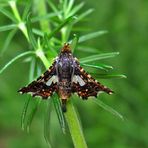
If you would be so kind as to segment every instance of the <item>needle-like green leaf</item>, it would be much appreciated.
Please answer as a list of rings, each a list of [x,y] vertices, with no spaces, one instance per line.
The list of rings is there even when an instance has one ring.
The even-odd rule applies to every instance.
[[[22,18],[22,20],[25,20],[27,18],[27,14],[28,15],[32,5],[32,0],[26,0],[25,7]]]
[[[48,3],[52,10],[56,13],[60,20],[61,18],[62,20],[62,15],[60,14],[58,9],[57,8],[52,2],[51,0],[47,0]]]
[[[66,14],[69,14],[71,11],[72,7],[74,3],[74,0],[70,0],[67,7],[66,12]]]
[[[96,65],[88,64],[83,64],[79,63],[83,66],[94,68],[103,70],[108,71],[109,69],[113,69],[113,67],[108,65],[102,64],[94,64]]]
[[[39,36],[44,37],[44,33],[42,31],[35,28],[33,28],[32,31],[33,33]]]
[[[53,18],[54,17],[58,15],[55,13],[50,13],[42,16],[38,16],[31,18],[31,22],[33,23],[44,20]]]
[[[0,32],[9,30],[17,28],[17,25],[15,24],[9,24],[11,25],[0,26]]]
[[[28,34],[30,42],[34,48],[35,49],[37,49],[37,43],[33,33],[32,30],[31,24],[30,15],[28,15],[26,23],[27,28],[28,32]]]
[[[7,10],[4,8],[0,7],[0,12],[2,13],[9,18],[14,22],[17,23],[18,22],[16,18],[12,15],[14,14],[12,14]]]
[[[34,102],[33,106],[31,106],[31,110],[28,116],[26,126],[27,131],[29,134],[31,124],[36,113],[41,102],[41,98],[36,98],[33,100],[32,98],[30,101]],[[30,79],[32,80],[34,75],[34,71],[32,72],[30,72]],[[34,64],[33,61],[30,68],[33,66],[35,66],[35,62]],[[40,72],[38,71],[39,67],[38,67],[37,71]]]
[[[119,78],[127,78],[125,75],[121,74],[96,74],[96,78],[103,79],[111,79],[116,78],[114,79]]]
[[[73,54],[77,46],[79,38],[75,33],[74,36],[74,37],[72,41],[71,42],[71,46],[70,44]]]
[[[71,16],[73,17],[69,17],[65,20],[54,30],[53,29],[53,33],[52,31],[48,36],[48,39],[50,39],[58,32],[65,26],[75,20],[75,17]]]
[[[0,70],[0,74],[9,67],[12,63],[21,58],[27,55],[35,54],[36,53],[32,51],[28,51],[23,53],[22,53],[18,55],[11,60]]]
[[[92,39],[103,35],[107,33],[107,31],[106,30],[102,30],[100,31],[99,31],[87,34],[80,37],[79,42],[79,43]]]
[[[82,63],[86,63],[94,61],[99,60],[110,58],[114,57],[120,54],[118,53],[120,52],[112,52],[110,53],[104,53],[90,56],[83,58],[80,59],[81,64]]]
[[[61,4],[63,11],[63,13],[65,14],[64,18],[65,17],[67,16],[66,12],[68,5],[68,1],[67,0],[63,0],[62,2],[61,0]]]
[[[50,50],[49,57],[53,58],[53,57],[57,56],[57,54],[56,50],[51,47],[49,42],[47,34],[45,32],[44,37],[44,44],[47,46],[47,50],[51,49]],[[49,52],[48,50],[47,52]]]
[[[84,2],[82,2],[76,6],[70,11],[68,15],[71,16],[75,15],[84,5]]]
[[[78,47],[80,47],[76,49],[83,52],[88,52],[93,54],[93,53],[97,54],[101,52],[100,51],[99,49],[87,46],[83,46],[79,45]]]
[[[25,103],[22,114],[21,119],[21,126],[22,130],[26,130],[26,123],[25,125],[27,112],[29,105],[29,104],[32,98],[31,96],[28,96],[28,98],[26,102]],[[31,82],[32,81],[34,77],[35,67],[35,61],[34,57],[31,61],[30,66],[29,78],[29,82]]]
[[[21,119],[21,127],[24,132],[26,126],[26,124],[25,126],[26,116],[28,108],[31,98],[31,96],[28,96],[27,102],[26,100],[24,107],[23,108]]]
[[[94,102],[105,110],[109,112],[123,120],[124,120],[123,116],[115,110],[101,101],[100,99],[92,99],[93,101]]]
[[[1,51],[1,55],[3,55],[3,53],[7,50],[9,45],[17,31],[17,29],[15,29],[11,31],[8,35],[4,43],[3,47]]]
[[[65,135],[66,132],[66,127],[65,118],[63,112],[61,108],[61,103],[57,95],[54,95],[52,101],[53,99],[53,103],[57,114],[60,125],[62,130]]]
[[[45,114],[45,116],[44,119],[45,117],[44,122],[44,137],[49,148],[51,148],[50,139],[50,126],[51,112],[51,100],[49,99],[50,100],[46,100],[48,101],[47,104],[47,108]]]
[[[78,16],[76,21],[73,23],[78,23],[79,22],[84,18],[90,14],[95,10],[93,9],[88,9],[88,10]]]
[[[27,124],[27,131],[29,134],[31,124],[34,117],[41,102],[41,98],[36,98],[33,100],[31,100],[35,102],[34,103],[32,107],[31,106],[31,110],[28,117]]]

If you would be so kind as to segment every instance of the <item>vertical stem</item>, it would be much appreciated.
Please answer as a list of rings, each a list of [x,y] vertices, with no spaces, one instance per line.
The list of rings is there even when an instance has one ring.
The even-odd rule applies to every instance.
[[[10,5],[13,12],[15,16],[19,23],[20,21],[21,23],[21,18],[19,14],[18,10],[16,6],[16,2],[14,0],[10,0],[12,1],[9,1],[9,5]]]
[[[43,16],[47,14],[46,4],[45,0],[36,0],[35,2],[35,6],[37,10],[37,12],[39,16]],[[40,24],[42,31],[43,31],[47,33],[50,33],[51,31],[49,20],[42,20],[41,22],[40,20]]]
[[[43,49],[38,49],[36,53],[37,55],[41,60],[46,68],[48,69],[51,64],[51,62],[49,62],[49,61],[44,54],[42,50]]]
[[[87,146],[84,136],[80,123],[75,110],[71,100],[70,99],[67,103],[67,112],[65,114],[66,121],[67,121],[70,132],[73,142],[75,148],[87,148]]]
[[[16,3],[14,0],[10,0],[12,1],[9,1],[9,4],[12,10],[14,15],[16,18],[18,22],[18,28],[22,31],[25,36],[28,42],[29,40],[29,38],[26,26],[24,22],[22,20],[20,16],[19,12],[17,8]]]
[[[20,22],[18,25],[19,29],[22,31],[26,38],[29,43],[29,39],[28,32],[26,26],[24,22]]]

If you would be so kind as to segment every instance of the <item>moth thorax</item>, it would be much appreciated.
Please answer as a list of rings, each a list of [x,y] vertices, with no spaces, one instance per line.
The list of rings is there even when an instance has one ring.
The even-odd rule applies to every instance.
[[[71,52],[70,44],[69,43],[65,43],[63,49],[62,47],[61,52]]]

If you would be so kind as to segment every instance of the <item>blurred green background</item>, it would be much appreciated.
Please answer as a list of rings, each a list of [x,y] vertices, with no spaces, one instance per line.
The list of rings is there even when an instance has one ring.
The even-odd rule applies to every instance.
[[[79,113],[87,143],[89,148],[137,148],[148,148],[148,117],[147,92],[148,88],[147,81],[148,72],[147,68],[148,58],[148,41],[147,43],[148,35],[148,0],[133,0],[129,1],[127,0],[123,1],[119,0],[85,0],[86,2],[85,9],[92,7],[96,10],[89,16],[90,21],[84,22],[80,25],[91,27],[91,31],[102,30],[109,30],[108,34],[87,42],[91,46],[97,48],[103,52],[119,51],[120,55],[116,58],[105,60],[106,63],[114,66],[115,72],[122,73],[127,75],[127,79],[99,80],[114,90],[116,94],[109,96],[103,93],[100,97],[102,101],[114,108],[124,116],[125,120],[122,121],[90,101],[84,101],[76,99],[75,103]],[[47,147],[44,138],[43,133],[44,107],[45,101],[43,101],[33,121],[30,134],[25,133],[21,129],[20,123],[23,106],[26,100],[26,96],[22,96],[17,93],[17,90],[22,86],[28,82],[28,74],[29,64],[21,61],[23,60],[18,60],[15,64],[10,67],[4,73],[0,75],[0,148],[16,148],[37,147],[35,148]],[[51,139],[54,147],[63,148],[68,148],[73,147],[70,137],[63,135],[59,126],[55,112],[53,110],[51,118],[52,122],[51,131]],[[6,53],[0,57],[0,67],[1,67],[12,58],[23,50],[28,49],[27,44],[22,34],[18,32],[13,39]],[[3,46],[3,44],[9,32],[0,32],[0,50]],[[11,23],[4,15],[0,14],[0,26]],[[83,56],[83,52],[77,53],[77,57]]]

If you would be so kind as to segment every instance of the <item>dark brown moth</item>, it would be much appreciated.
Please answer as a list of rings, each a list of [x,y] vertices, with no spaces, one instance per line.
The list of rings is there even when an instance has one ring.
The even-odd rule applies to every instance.
[[[92,96],[97,97],[98,93],[102,92],[102,91],[112,95],[113,91],[112,90],[103,85],[98,82],[88,74],[85,71],[80,65],[79,61],[72,54],[71,49],[69,44],[65,44],[61,51],[59,55],[54,61],[51,67],[43,74],[36,80],[32,82],[27,86],[20,89],[18,92],[23,93],[31,93],[33,97],[37,96],[41,96],[43,99],[47,99],[53,95],[56,92],[60,98],[62,103],[62,108],[63,112],[66,112],[66,103],[67,101],[70,97],[72,93],[77,93],[79,97],[83,99],[87,99]]]

